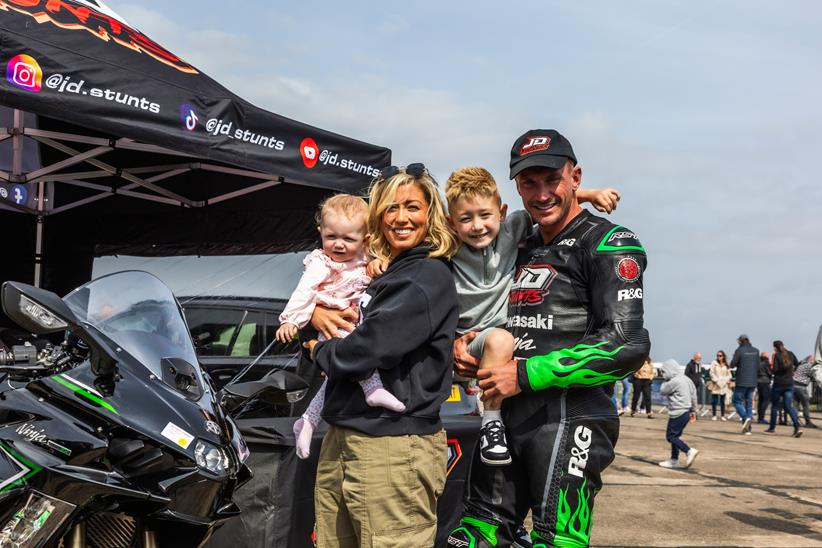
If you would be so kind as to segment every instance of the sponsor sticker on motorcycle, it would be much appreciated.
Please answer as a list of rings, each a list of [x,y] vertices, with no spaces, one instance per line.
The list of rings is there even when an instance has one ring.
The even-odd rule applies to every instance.
[[[162,429],[161,435],[172,441],[184,449],[187,449],[190,444],[194,440],[194,436],[190,434],[178,426],[170,422],[169,422],[163,430]]]

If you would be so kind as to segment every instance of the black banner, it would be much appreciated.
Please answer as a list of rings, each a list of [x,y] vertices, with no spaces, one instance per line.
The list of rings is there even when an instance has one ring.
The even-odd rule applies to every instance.
[[[357,193],[390,162],[390,150],[316,128],[261,109],[237,96],[136,29],[111,16],[85,5],[67,0],[0,0],[0,66],[5,67],[5,78],[0,77],[0,104],[53,118],[112,135],[122,136],[211,160],[278,176],[289,182]]]

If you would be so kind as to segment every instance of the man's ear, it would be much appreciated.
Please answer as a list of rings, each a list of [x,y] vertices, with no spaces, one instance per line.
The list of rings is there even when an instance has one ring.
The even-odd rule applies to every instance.
[[[505,220],[507,213],[508,205],[504,203],[500,205],[500,216],[501,220]]]
[[[580,187],[582,179],[582,169],[580,165],[575,165],[572,169],[572,175],[573,187],[575,191]]]
[[[455,224],[454,223],[450,214],[448,215],[446,215],[446,220],[448,225],[451,230],[456,232]]]

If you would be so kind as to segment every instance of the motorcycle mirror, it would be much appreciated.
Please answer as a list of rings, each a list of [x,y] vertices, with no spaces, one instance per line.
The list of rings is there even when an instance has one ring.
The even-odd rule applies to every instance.
[[[260,399],[269,404],[287,404],[296,402],[303,398],[307,392],[309,387],[307,382],[295,374],[281,369],[277,369],[269,373],[260,380],[247,382],[229,384],[222,389],[221,394],[231,399],[240,400],[237,404],[255,397]]]
[[[13,321],[31,333],[41,335],[62,331],[77,323],[74,315],[62,299],[55,293],[20,282],[6,281],[2,286],[2,308],[6,315]]]

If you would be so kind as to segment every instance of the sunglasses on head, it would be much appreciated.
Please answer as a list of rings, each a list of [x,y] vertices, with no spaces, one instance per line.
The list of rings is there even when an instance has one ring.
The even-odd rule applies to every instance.
[[[398,174],[403,172],[416,178],[420,177],[428,172],[423,163],[412,163],[405,166],[389,166],[381,171],[381,176],[384,181]]]

